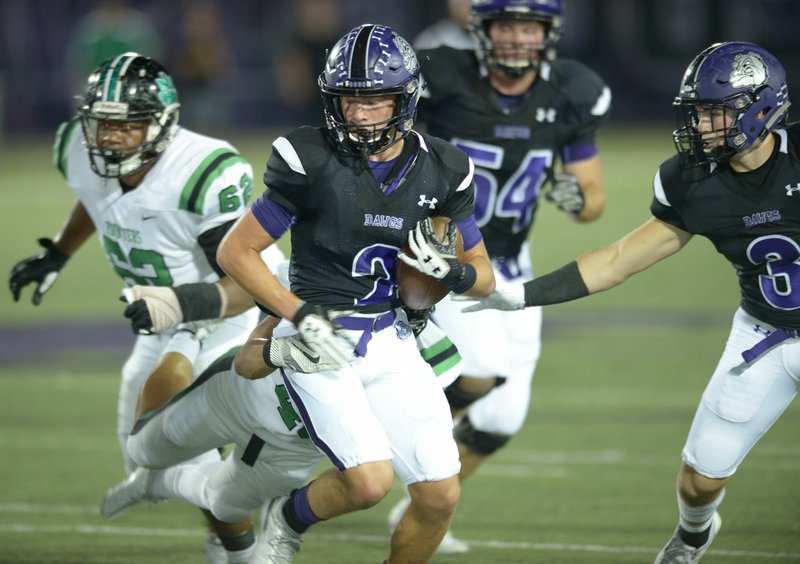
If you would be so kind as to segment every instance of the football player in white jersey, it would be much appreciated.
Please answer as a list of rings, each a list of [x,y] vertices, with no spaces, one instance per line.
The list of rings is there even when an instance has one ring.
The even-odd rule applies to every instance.
[[[118,404],[117,433],[124,454],[126,475],[136,468],[123,449],[134,422],[138,393],[179,323],[218,318],[223,314],[245,312],[204,328],[208,333],[195,364],[195,375],[254,328],[258,316],[251,300],[240,303],[225,303],[221,289],[230,282],[216,263],[216,248],[230,226],[244,211],[253,186],[253,169],[230,144],[177,127],[180,103],[172,79],[160,63],[135,53],[124,53],[103,63],[88,79],[86,92],[75,117],[59,128],[54,147],[54,162],[78,198],[61,231],[52,239],[38,239],[45,251],[13,266],[9,285],[16,302],[26,284],[36,283],[32,302],[37,306],[69,259],[95,231],[114,271],[129,285],[156,286],[164,289],[158,296],[172,306],[171,314],[150,319],[147,301],[138,301],[136,292],[128,294],[133,301],[126,312],[140,333],[123,367]],[[171,383],[176,390],[189,384],[185,381]],[[277,250],[275,266],[283,257]]]
[[[234,359],[235,349],[219,358],[185,390],[169,399],[150,383],[173,371],[189,369],[199,350],[192,335],[177,332],[165,349],[157,367],[148,379],[140,397],[140,416],[128,441],[128,453],[140,466],[124,481],[108,490],[100,511],[105,518],[116,518],[138,503],[174,498],[184,500],[210,512],[219,520],[232,524],[245,520],[269,499],[286,495],[310,481],[314,469],[324,456],[312,443],[285,385],[275,368],[285,367],[310,373],[340,368],[335,360],[324,355],[317,356],[296,337],[271,338],[279,318],[267,317],[251,334]],[[461,360],[458,352],[446,336],[433,324],[427,324],[427,312],[423,311],[410,321],[420,351],[437,374],[437,380],[444,389],[461,373]],[[288,261],[278,267],[277,278],[288,288]],[[228,444],[235,445],[224,461],[211,449]],[[165,302],[152,301],[153,316],[164,315]],[[244,292],[237,286],[225,287],[227,300],[236,301],[236,292]],[[267,543],[276,540],[264,535],[258,542]]]

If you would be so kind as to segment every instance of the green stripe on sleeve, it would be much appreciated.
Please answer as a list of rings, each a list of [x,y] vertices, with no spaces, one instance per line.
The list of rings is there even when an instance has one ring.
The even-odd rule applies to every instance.
[[[240,163],[248,164],[246,160],[238,154],[228,149],[218,149],[206,157],[193,173],[184,186],[179,203],[179,208],[193,213],[202,214],[205,195],[211,185],[226,169],[235,164]]]

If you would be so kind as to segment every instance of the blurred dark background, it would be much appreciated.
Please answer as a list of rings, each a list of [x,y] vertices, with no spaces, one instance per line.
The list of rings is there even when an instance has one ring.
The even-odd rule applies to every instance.
[[[447,15],[446,0],[191,0],[139,0],[135,2],[86,0],[0,0],[0,138],[7,142],[22,136],[50,133],[75,107],[73,96],[82,92],[83,82],[97,62],[130,47],[163,61],[175,80],[182,103],[182,124],[202,132],[291,127],[306,123],[321,124],[321,110],[314,80],[324,61],[324,50],[351,27],[366,21],[391,25],[411,41],[425,27]],[[566,25],[558,56],[578,58],[598,72],[610,84],[614,95],[613,124],[672,120],[671,102],[685,66],[697,52],[714,41],[743,40],[761,44],[779,58],[788,70],[790,90],[800,78],[800,0],[565,0]]]

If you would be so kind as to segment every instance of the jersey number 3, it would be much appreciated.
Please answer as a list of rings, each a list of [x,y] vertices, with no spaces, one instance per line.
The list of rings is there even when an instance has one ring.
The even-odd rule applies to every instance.
[[[783,310],[792,310],[800,308],[800,291],[796,291],[800,286],[800,247],[794,240],[778,235],[772,235],[756,239],[749,246],[747,252],[748,259],[755,265],[766,263],[766,268],[769,275],[759,275],[759,283],[762,294],[767,302],[775,308]]]

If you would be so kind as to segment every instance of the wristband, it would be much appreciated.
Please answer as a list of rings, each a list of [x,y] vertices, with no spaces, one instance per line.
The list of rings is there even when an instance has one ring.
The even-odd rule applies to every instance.
[[[272,341],[272,339],[268,339],[264,344],[262,351],[262,357],[268,368],[277,369],[278,367],[272,364],[270,360]]]
[[[529,281],[524,284],[524,299],[525,307],[554,304],[578,299],[589,295],[589,291],[581,275],[576,261],[573,261],[559,269],[541,277]]]
[[[222,313],[222,299],[219,287],[213,283],[194,283],[173,287],[172,290],[174,291],[183,314],[183,321],[194,321],[210,319],[218,319]]]
[[[476,281],[477,277],[476,269],[469,263],[461,265],[457,279],[452,267],[450,272],[446,275],[442,281],[451,291],[458,294],[462,294],[472,288]]]

